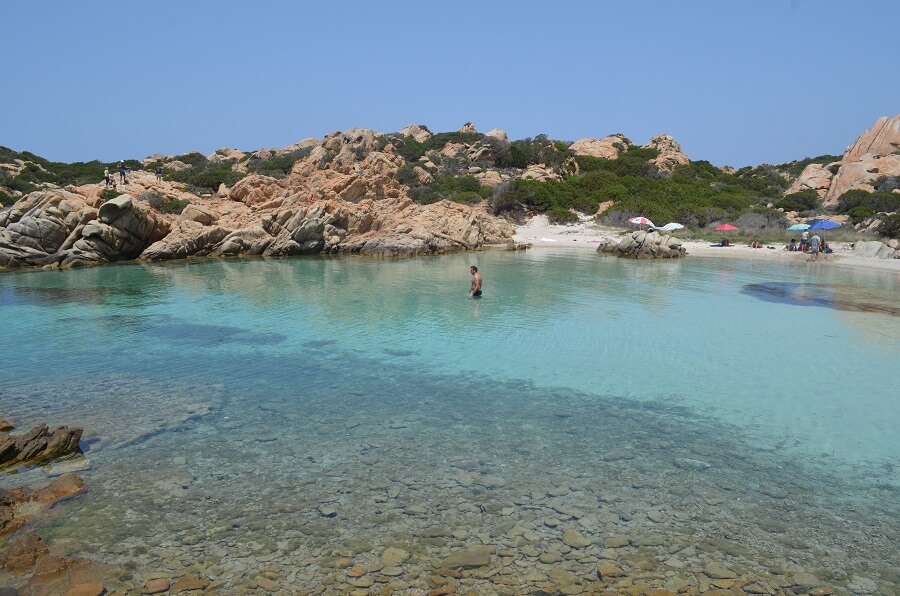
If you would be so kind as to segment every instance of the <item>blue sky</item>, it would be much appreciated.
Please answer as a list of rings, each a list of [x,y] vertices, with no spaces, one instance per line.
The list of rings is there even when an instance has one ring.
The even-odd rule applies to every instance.
[[[469,120],[481,131],[502,127],[514,140],[543,133],[565,141],[620,132],[641,145],[660,132],[671,133],[691,159],[738,166],[783,162],[826,153],[840,153],[880,116],[900,113],[900,39],[884,24],[900,22],[898,0],[745,0],[647,0],[639,2],[414,2],[164,1],[119,2],[6,2],[2,8],[0,115],[0,144],[60,161],[111,160],[235,147],[246,150],[275,147],[357,126],[391,133],[410,123],[426,124],[434,132],[455,130]]]

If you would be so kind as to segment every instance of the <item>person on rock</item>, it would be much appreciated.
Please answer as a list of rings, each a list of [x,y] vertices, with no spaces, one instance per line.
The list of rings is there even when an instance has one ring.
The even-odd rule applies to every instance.
[[[482,296],[482,277],[478,270],[477,266],[470,266],[470,270],[472,277],[472,283],[470,291],[468,295],[473,298],[478,298]]]
[[[161,165],[158,164],[155,169],[156,178],[157,182],[162,181],[162,169]]]

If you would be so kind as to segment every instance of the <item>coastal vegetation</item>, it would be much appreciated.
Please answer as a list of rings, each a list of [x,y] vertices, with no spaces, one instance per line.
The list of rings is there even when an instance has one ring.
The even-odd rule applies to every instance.
[[[179,161],[190,166],[189,168],[175,169],[168,167],[163,168],[165,177],[170,180],[185,183],[189,191],[199,195],[215,193],[222,184],[229,186],[243,178],[245,174],[234,170],[233,166],[236,160],[230,159],[219,161],[212,161],[198,151],[192,153],[176,156],[174,161]]]
[[[595,215],[599,223],[620,226],[633,216],[643,215],[660,224],[671,221],[683,223],[689,230],[707,230],[726,220],[753,234],[767,229],[784,230],[787,211],[804,218],[833,214],[847,215],[852,225],[865,224],[877,217],[884,221],[879,231],[886,236],[897,235],[884,214],[900,212],[900,182],[896,176],[878,179],[874,192],[854,189],[843,194],[836,203],[826,208],[815,189],[785,194],[790,184],[809,164],[838,162],[842,156],[825,155],[774,165],[765,164],[737,169],[719,168],[704,160],[691,161],[663,167],[658,149],[636,145],[622,135],[613,144],[619,155],[614,160],[575,154],[568,141],[556,140],[544,135],[509,142],[503,137],[465,130],[435,134],[423,140],[398,133],[376,136],[375,149],[393,150],[406,161],[396,172],[396,179],[407,187],[410,198],[422,205],[445,199],[466,204],[484,203],[493,214],[516,218],[528,213],[546,213],[553,222],[564,223]],[[202,197],[214,194],[221,185],[231,186],[252,173],[282,180],[298,161],[310,156],[312,146],[284,152],[261,150],[248,153],[239,158],[191,152],[153,162],[125,161],[126,168],[153,170],[160,165],[166,180],[182,184],[185,191]],[[0,147],[0,188],[0,205],[9,205],[23,195],[45,187],[99,183],[106,168],[113,172],[117,164],[95,161],[70,163],[53,162],[30,153]],[[187,202],[156,193],[153,197],[141,196],[162,213],[180,213]],[[522,171],[534,165],[550,175],[522,178]],[[328,150],[318,165],[324,168],[334,159],[338,151]],[[495,182],[485,184],[481,174],[492,169]],[[360,160],[369,152],[361,146],[354,149]]]
[[[0,163],[10,164],[21,163],[21,167],[14,173],[10,170],[0,168],[0,202],[7,204],[8,199],[16,192],[27,193],[41,189],[46,183],[57,186],[78,185],[102,182],[105,168],[113,172],[118,163],[104,163],[96,160],[70,163],[50,161],[27,151],[18,152],[0,145]],[[138,170],[144,166],[138,160],[126,160],[125,167]]]
[[[599,217],[604,224],[620,225],[634,215],[646,215],[658,221],[678,221],[693,227],[702,227],[716,221],[736,219],[745,214],[754,216],[748,220],[761,226],[772,225],[784,219],[783,213],[765,206],[782,195],[787,182],[772,169],[763,167],[746,169],[734,174],[725,173],[704,160],[676,166],[671,176],[662,172],[652,162],[658,155],[658,150],[630,145],[614,160],[585,156],[565,156],[557,142],[551,147],[562,154],[556,160],[566,157],[569,172],[577,168],[577,174],[568,173],[560,180],[532,180],[518,179],[495,193],[490,204],[497,215],[520,207],[547,213],[551,220],[562,223],[576,220],[579,214],[595,214],[601,203],[611,201],[615,204]],[[571,168],[572,160],[577,167]]]
[[[189,201],[166,196],[158,192],[144,192],[137,199],[145,201],[152,207],[161,213],[176,214],[180,214],[189,203]]]
[[[312,147],[307,147],[276,155],[274,151],[270,156],[265,158],[257,157],[253,154],[246,160],[248,173],[253,173],[272,177],[278,179],[284,178],[291,170],[296,162],[307,157],[312,152]]]

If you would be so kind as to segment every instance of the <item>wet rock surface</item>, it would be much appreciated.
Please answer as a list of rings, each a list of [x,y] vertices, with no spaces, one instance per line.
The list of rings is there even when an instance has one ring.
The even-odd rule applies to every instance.
[[[0,439],[0,469],[21,465],[32,465],[80,452],[79,443],[83,431],[79,428],[71,429],[62,425],[51,432],[46,424],[42,424],[19,436],[7,436]]]

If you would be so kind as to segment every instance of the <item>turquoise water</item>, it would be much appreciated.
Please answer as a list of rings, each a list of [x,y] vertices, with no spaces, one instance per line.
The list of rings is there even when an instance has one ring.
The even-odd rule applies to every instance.
[[[41,533],[97,560],[129,567],[136,582],[164,570],[172,578],[189,565],[237,590],[262,573],[283,585],[321,585],[338,594],[354,586],[345,571],[330,566],[339,555],[365,566],[387,546],[401,546],[413,554],[397,574],[378,576],[376,587],[392,581],[423,590],[426,570],[452,551],[483,544],[498,549],[492,572],[463,578],[477,593],[520,593],[559,579],[548,570],[560,565],[584,584],[596,577],[596,561],[610,557],[654,586],[695,585],[697,567],[714,560],[785,585],[792,573],[808,572],[845,592],[900,589],[896,541],[900,535],[900,317],[896,311],[900,277],[894,272],[850,270],[821,264],[689,259],[681,262],[633,262],[559,248],[520,252],[489,252],[396,260],[349,258],[222,261],[116,266],[66,272],[19,272],[0,276],[5,356],[0,363],[0,413],[17,419],[19,429],[40,421],[85,427],[85,458],[0,478],[1,487],[74,469],[85,476],[90,491],[46,522]],[[485,297],[468,300],[469,264],[477,264],[485,277]],[[560,541],[564,530],[575,528],[595,544],[576,550]],[[610,536],[629,536],[630,546],[610,550],[601,543]],[[560,563],[544,564],[539,554],[560,553]]]

